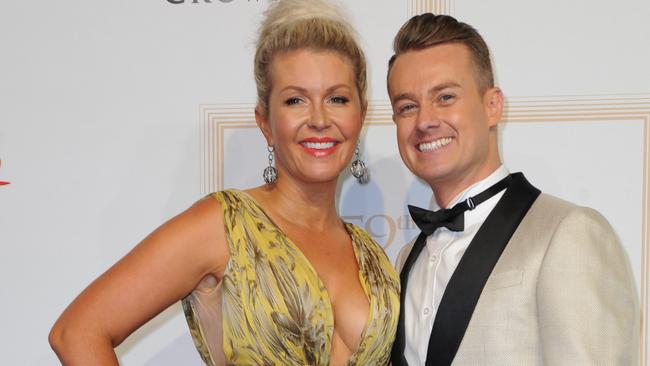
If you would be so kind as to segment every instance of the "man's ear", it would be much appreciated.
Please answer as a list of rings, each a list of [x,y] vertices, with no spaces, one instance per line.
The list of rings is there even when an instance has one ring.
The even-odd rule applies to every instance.
[[[255,117],[256,123],[265,137],[268,146],[274,146],[273,142],[272,131],[270,124],[267,117],[267,112],[266,114],[258,104],[255,109]]]
[[[504,101],[503,94],[500,88],[496,87],[492,87],[485,92],[484,99],[485,106],[488,118],[488,123],[490,127],[496,126],[501,119],[503,113]]]

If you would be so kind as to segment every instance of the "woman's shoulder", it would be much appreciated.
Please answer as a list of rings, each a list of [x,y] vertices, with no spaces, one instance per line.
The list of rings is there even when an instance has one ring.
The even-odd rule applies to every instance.
[[[223,220],[223,212],[222,208],[223,204],[221,200],[217,199],[216,192],[207,195],[195,202],[188,208],[173,219],[172,221],[180,221],[185,230],[209,232],[213,232],[215,228],[219,229]]]
[[[222,203],[227,200],[235,197],[239,197],[241,194],[243,192],[237,189],[224,189],[226,190],[214,191],[208,194],[204,197],[207,198],[205,199],[210,198],[217,201],[217,202]]]
[[[238,206],[242,204],[250,205],[255,203],[255,200],[252,195],[245,190],[231,188],[213,192],[206,195],[206,198],[210,198],[218,202],[224,209],[229,207]]]
[[[247,191],[236,189],[227,189],[208,194],[204,199],[213,201],[218,203],[222,223],[226,228],[227,233],[232,234],[235,232],[249,231],[254,228],[249,225],[242,225],[245,223],[249,223],[253,222],[257,224],[271,224],[265,212],[259,204],[255,197]]]

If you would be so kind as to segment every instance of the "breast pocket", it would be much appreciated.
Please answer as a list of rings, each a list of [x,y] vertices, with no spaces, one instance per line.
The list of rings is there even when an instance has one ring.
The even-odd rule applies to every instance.
[[[503,272],[491,274],[486,284],[485,288],[489,290],[490,289],[499,289],[511,287],[515,286],[519,286],[523,282],[524,272],[520,270],[512,270]]]

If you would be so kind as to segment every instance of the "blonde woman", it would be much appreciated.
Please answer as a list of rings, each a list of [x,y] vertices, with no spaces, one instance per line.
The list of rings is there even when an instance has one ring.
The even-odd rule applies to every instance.
[[[282,0],[271,5],[261,26],[254,63],[258,97],[255,117],[276,165],[264,171],[265,185],[243,191],[229,190],[213,193],[156,230],[78,296],[57,321],[50,334],[50,344],[65,365],[110,365],[118,362],[113,349],[140,326],[181,298],[196,347],[207,365],[387,365],[399,313],[399,279],[379,245],[366,232],[341,220],[335,209],[335,190],[340,173],[350,165],[366,112],[366,69],[364,56],[350,27],[333,6],[323,1]]]

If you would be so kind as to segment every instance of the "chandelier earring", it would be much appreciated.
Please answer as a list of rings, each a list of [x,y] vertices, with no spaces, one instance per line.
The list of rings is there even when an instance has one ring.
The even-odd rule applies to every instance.
[[[268,145],[267,149],[269,153],[268,156],[269,165],[265,168],[263,172],[263,176],[264,182],[268,185],[274,184],[277,180],[277,169],[273,166],[274,156],[274,146]]]
[[[369,172],[364,162],[360,157],[360,152],[359,143],[357,143],[354,159],[351,165],[350,169],[351,173],[357,180],[359,184],[366,184],[369,180]]]

